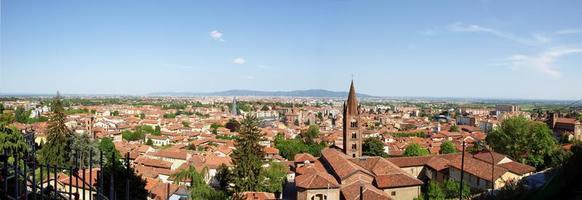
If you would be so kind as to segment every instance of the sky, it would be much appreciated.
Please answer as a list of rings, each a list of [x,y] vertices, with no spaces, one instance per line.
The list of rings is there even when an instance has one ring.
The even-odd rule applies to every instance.
[[[503,1],[488,0],[474,1],[464,0],[452,1],[312,0],[282,1],[259,0],[237,1],[207,0],[194,1],[106,0],[93,1],[59,0],[1,0],[1,30],[0,93],[54,93],[58,90],[65,94],[118,94],[137,95],[155,92],[209,92],[236,89],[279,91],[310,89],[326,89],[336,91],[347,91],[352,77],[358,92],[379,96],[465,97],[575,100],[582,98],[582,1]]]

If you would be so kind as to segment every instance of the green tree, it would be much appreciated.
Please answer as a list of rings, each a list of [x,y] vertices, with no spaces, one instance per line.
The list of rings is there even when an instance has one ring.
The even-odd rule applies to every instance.
[[[212,123],[210,126],[211,132],[214,134],[218,134],[218,128],[222,127],[222,125],[217,123]]]
[[[132,141],[143,140],[145,137],[145,133],[142,131],[138,129],[138,130],[132,132],[132,131],[125,130],[121,132],[122,136],[122,138],[126,140],[127,141]]]
[[[109,196],[110,192],[111,177],[113,176],[114,186],[114,192],[116,199],[125,199],[126,193],[126,177],[129,181],[129,194],[131,199],[146,200],[148,196],[148,192],[145,188],[146,182],[141,176],[136,174],[134,169],[130,167],[128,169],[120,160],[120,153],[116,150],[111,138],[102,138],[98,148],[102,151],[104,160],[105,160],[104,164],[101,168],[103,175],[103,180],[98,176],[96,184],[103,183],[105,190],[103,191],[105,196]],[[115,157],[111,160],[112,155]]]
[[[264,169],[263,170],[261,174],[263,178],[263,183],[260,185],[263,185],[264,189],[262,191],[273,193],[281,193],[283,189],[283,184],[286,177],[286,166],[278,162],[271,162],[269,167],[268,167]]]
[[[368,138],[364,140],[364,144],[362,145],[363,153],[364,155],[369,156],[377,156],[386,157],[389,155],[385,152],[384,151],[384,145],[380,139],[376,138]]]
[[[445,195],[442,190],[438,183],[436,181],[431,180],[429,183],[427,190],[427,199],[432,200],[443,200],[445,199]]]
[[[459,194],[460,186],[460,182],[450,179],[446,179],[442,185],[443,190],[444,194],[447,199],[453,199],[458,198]],[[471,195],[470,188],[466,183],[463,183],[463,189],[462,193],[463,199],[469,199]]]
[[[459,132],[460,131],[458,126],[456,125],[452,125],[449,130],[449,132]]]
[[[174,182],[177,183],[181,182],[185,180],[190,180],[190,188],[191,196],[193,200],[212,200],[225,199],[228,197],[224,193],[216,191],[205,183],[205,177],[208,172],[207,168],[202,169],[199,173],[194,166],[189,166],[189,168],[183,170],[171,175],[174,179]]]
[[[0,124],[9,124],[15,121],[15,118],[13,114],[9,112],[5,112],[0,115]]]
[[[448,154],[457,152],[457,151],[454,144],[450,141],[446,141],[442,143],[440,147],[440,153],[443,154]]]
[[[3,103],[0,103],[0,114],[2,114],[4,112],[5,108]]]
[[[403,154],[406,156],[425,156],[429,154],[428,150],[421,147],[419,144],[414,143],[409,145],[408,145],[405,150]]]
[[[152,146],[153,144],[153,142],[149,137],[146,142],[146,145]]]
[[[241,121],[240,134],[235,145],[236,149],[232,152],[232,161],[234,165],[233,176],[234,190],[237,196],[246,191],[259,191],[260,187],[260,175],[262,168],[264,155],[263,148],[259,143],[263,138],[263,134],[259,128],[259,120],[255,117],[251,116],[247,116]]]
[[[71,145],[71,149],[70,160],[73,161],[77,159],[79,166],[83,168],[88,167],[91,159],[91,150],[92,152],[93,160],[97,160],[98,156],[97,147],[94,142],[90,139],[89,135],[84,133],[80,134],[73,134]]]
[[[224,191],[226,191],[230,182],[231,182],[232,176],[230,169],[223,163],[218,168],[215,177],[219,184],[219,188]]]
[[[151,133],[155,135],[161,135],[161,127],[158,125],[156,125],[154,131],[152,132]]]
[[[104,163],[107,164],[111,165],[111,163],[116,163],[114,164],[119,165],[122,163],[118,160],[122,159],[120,154],[116,149],[112,138],[105,137],[104,139],[103,137],[99,143],[98,148],[102,154],[104,159]],[[113,154],[115,159],[111,160]]]
[[[316,139],[319,138],[320,129],[318,125],[310,125],[308,129],[303,135],[304,135],[306,144],[314,144]]]
[[[186,121],[182,121],[182,125],[187,128],[191,127],[190,126],[190,122]]]
[[[544,168],[544,161],[546,157],[552,155],[559,147],[555,138],[553,137],[552,132],[545,123],[532,121],[522,116],[506,118],[497,128],[487,135],[486,140],[489,145],[497,152],[508,155],[511,158],[525,164],[535,166],[539,169]]]
[[[15,120],[20,123],[27,123],[30,113],[26,111],[24,107],[20,106],[16,108],[15,113]]]
[[[18,130],[15,128],[8,128],[4,126],[6,125],[0,124],[0,153],[2,153],[4,149],[10,152],[19,152],[18,156],[23,157],[29,150],[28,146],[22,134],[20,134]]]
[[[143,120],[144,118],[145,120],[145,114],[144,113],[140,113],[139,116],[139,118]]]
[[[283,157],[289,160],[293,160],[295,155],[299,153],[309,153],[317,157],[321,155],[321,150],[323,150],[327,145],[323,142],[311,144],[306,144],[303,140],[298,138],[292,139],[286,139],[280,134],[275,137],[275,148],[279,149],[279,154]]]
[[[116,111],[111,112],[111,116],[118,116],[119,115],[119,111],[115,110]]]
[[[65,124],[66,117],[60,96],[57,92],[57,96],[53,100],[51,107],[52,112],[49,117],[46,133],[47,135],[47,140],[40,151],[40,157],[41,163],[47,163],[53,165],[65,166],[64,164],[70,163],[70,158],[69,154],[71,151],[70,147],[72,135],[72,133]]]
[[[236,119],[232,118],[230,119],[229,119],[227,123],[226,122],[225,127],[231,131],[231,132],[235,132],[239,130],[240,124]]]

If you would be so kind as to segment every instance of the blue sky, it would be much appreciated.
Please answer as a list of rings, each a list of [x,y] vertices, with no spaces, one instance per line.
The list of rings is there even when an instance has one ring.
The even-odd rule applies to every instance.
[[[358,92],[383,96],[487,97],[492,98],[582,99],[582,1],[355,1],[349,0],[319,1],[304,0],[296,1],[179,1],[128,1],[50,1],[2,0],[1,11],[1,48],[0,93],[52,93],[58,90],[64,93],[91,94],[145,94],[150,92],[171,91],[209,92],[232,89],[287,90],[319,88],[340,91],[347,90],[353,73]]]

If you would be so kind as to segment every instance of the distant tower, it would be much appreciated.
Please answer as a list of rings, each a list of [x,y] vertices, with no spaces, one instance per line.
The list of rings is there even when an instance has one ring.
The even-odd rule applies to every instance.
[[[237,110],[236,97],[233,97],[233,99],[231,113],[233,116],[237,116],[238,114]]]
[[[348,98],[343,107],[343,150],[346,155],[356,158],[362,156],[362,136],[360,128],[360,115],[359,106],[356,95],[354,84],[352,79],[350,87]]]

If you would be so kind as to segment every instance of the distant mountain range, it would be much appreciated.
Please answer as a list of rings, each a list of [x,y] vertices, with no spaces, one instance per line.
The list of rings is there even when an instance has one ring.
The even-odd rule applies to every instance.
[[[285,97],[311,97],[340,98],[346,98],[349,94],[346,92],[342,92],[332,91],[320,89],[311,89],[307,90],[280,91],[267,91],[245,90],[231,90],[216,92],[204,93],[182,92],[159,92],[147,94],[150,96],[262,96]],[[373,97],[373,96],[365,94],[357,93],[358,97]]]

